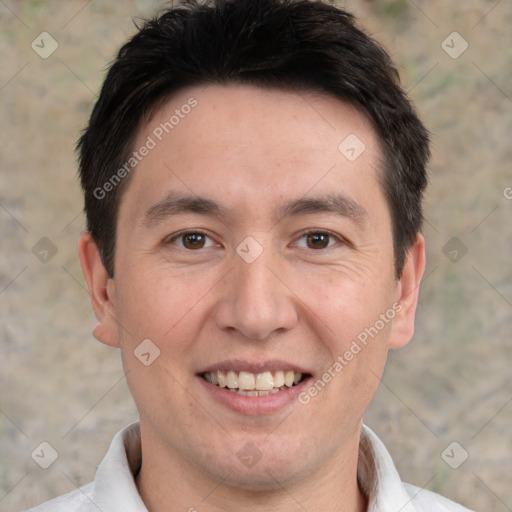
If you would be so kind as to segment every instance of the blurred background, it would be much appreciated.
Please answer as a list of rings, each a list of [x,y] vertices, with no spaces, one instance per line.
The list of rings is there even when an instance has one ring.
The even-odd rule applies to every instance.
[[[383,439],[394,458],[403,480],[442,494],[478,511],[512,511],[512,142],[512,1],[472,0],[460,2],[441,0],[349,0],[337,3],[357,15],[362,26],[388,49],[398,66],[405,86],[433,137],[433,158],[430,165],[430,186],[426,199],[428,266],[422,286],[415,338],[406,348],[392,352],[380,388],[365,421]],[[91,333],[95,323],[76,253],[77,238],[84,227],[82,200],[76,175],[75,143],[88,118],[106,69],[121,44],[136,31],[132,19],[150,16],[165,4],[154,0],[89,1],[0,0],[0,512],[21,510],[89,482],[115,433],[138,416],[127,389],[118,352],[93,340]],[[46,470],[35,461],[47,441],[59,456]]]

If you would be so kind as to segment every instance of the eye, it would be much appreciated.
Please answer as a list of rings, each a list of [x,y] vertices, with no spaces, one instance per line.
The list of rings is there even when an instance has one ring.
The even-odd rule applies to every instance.
[[[315,249],[324,249],[333,245],[338,241],[340,241],[340,239],[334,235],[327,232],[319,231],[311,231],[302,235],[299,239],[298,246],[302,248]],[[301,242],[305,241],[305,245]]]
[[[187,232],[183,232],[179,234],[175,235],[168,239],[167,244],[173,244],[185,249],[194,250],[206,248],[211,247],[216,245],[214,241],[208,236],[204,233],[199,231],[191,231]]]

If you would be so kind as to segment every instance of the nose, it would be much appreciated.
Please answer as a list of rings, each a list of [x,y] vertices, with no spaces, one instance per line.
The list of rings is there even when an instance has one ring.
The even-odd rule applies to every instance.
[[[297,306],[294,293],[286,283],[284,272],[279,267],[267,250],[254,261],[249,264],[241,258],[235,257],[235,268],[217,305],[215,316],[216,324],[220,329],[239,333],[249,340],[264,340],[274,333],[290,330],[296,325],[298,319]]]

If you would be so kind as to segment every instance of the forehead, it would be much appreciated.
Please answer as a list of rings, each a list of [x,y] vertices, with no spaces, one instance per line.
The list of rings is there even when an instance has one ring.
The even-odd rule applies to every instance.
[[[209,86],[183,89],[154,112],[148,123],[139,129],[133,150],[151,147],[137,165],[131,177],[128,192],[132,203],[140,205],[158,201],[170,191],[179,191],[211,198],[226,205],[265,208],[273,204],[286,202],[287,198],[306,196],[310,191],[317,195],[343,191],[343,188],[359,189],[363,195],[376,190],[377,180],[376,175],[380,157],[378,141],[368,120],[355,107],[332,97],[309,93],[267,89],[246,85]],[[257,202],[252,201],[255,195],[260,197]]]

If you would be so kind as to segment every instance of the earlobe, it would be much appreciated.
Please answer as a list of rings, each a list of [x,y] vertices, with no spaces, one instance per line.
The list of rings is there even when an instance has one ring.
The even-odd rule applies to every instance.
[[[396,301],[401,308],[393,321],[392,331],[390,341],[390,348],[399,348],[407,344],[412,337],[414,332],[415,314],[418,301],[420,284],[425,268],[426,261],[425,254],[425,239],[419,232],[415,242],[409,249],[403,271],[398,284]]]
[[[78,244],[78,250],[79,258],[83,274],[87,283],[92,304],[95,315],[99,323],[95,328],[93,332],[94,337],[103,343],[110,346],[119,347],[117,324],[114,305],[115,293],[113,286],[104,266],[96,243],[89,232],[84,232],[80,237]]]

